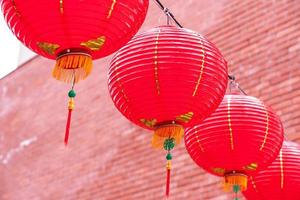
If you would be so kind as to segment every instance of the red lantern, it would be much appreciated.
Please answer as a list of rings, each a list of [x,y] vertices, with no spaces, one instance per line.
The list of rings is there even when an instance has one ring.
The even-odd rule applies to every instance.
[[[227,83],[227,67],[226,62],[219,51],[215,46],[202,36],[195,32],[187,29],[170,26],[162,26],[150,30],[135,37],[125,46],[119,51],[113,59],[109,71],[109,90],[115,105],[124,116],[137,125],[147,129],[154,130],[152,145],[157,148],[164,148],[169,152],[182,138],[183,131],[183,127],[191,126],[198,123],[213,112],[221,101],[224,95]],[[171,155],[168,153],[167,158],[169,161],[167,166],[169,178]]]
[[[289,142],[285,141],[279,154],[275,161],[266,169],[250,177],[248,184],[248,190],[244,192],[245,197],[249,200],[300,200],[300,149],[299,145],[293,142]]]
[[[247,178],[249,174],[252,174],[268,166],[277,156],[282,144],[283,138],[283,130],[281,122],[279,118],[272,110],[259,100],[253,97],[242,95],[225,95],[224,99],[217,110],[200,124],[187,130],[186,129],[185,140],[187,150],[193,160],[201,167],[213,174],[225,177],[224,185],[226,190],[232,188],[237,193],[240,189],[244,191],[247,187]]]
[[[72,83],[72,91],[69,93],[76,94],[73,90],[74,83],[87,77],[90,73],[92,69],[92,60],[106,56],[114,52],[127,43],[138,30],[144,21],[148,6],[148,0],[67,0],[45,1],[42,2],[34,0],[2,0],[1,5],[6,20],[9,26],[18,39],[35,52],[45,57],[52,59],[56,59],[56,64],[52,74],[55,79],[67,82]],[[70,123],[71,112],[74,107],[74,100],[75,94],[70,96],[69,107],[69,115],[67,125]],[[66,143],[69,127],[67,126]]]
[[[42,56],[52,59],[56,59],[57,63],[53,72],[54,77],[60,80],[71,82],[73,81],[73,70],[74,70],[76,82],[86,77],[90,72],[91,64],[91,60],[106,56],[117,50],[129,41],[138,30],[144,20],[148,6],[148,0],[63,0],[39,2],[35,0],[2,0],[1,5],[6,20],[11,29],[18,38],[26,46]]]

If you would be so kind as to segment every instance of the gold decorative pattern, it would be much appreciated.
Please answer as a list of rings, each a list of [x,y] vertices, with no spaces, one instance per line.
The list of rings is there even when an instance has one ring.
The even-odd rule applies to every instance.
[[[264,147],[266,143],[269,132],[269,115],[267,109],[266,110],[266,127],[264,139],[262,144],[260,148],[260,150],[261,152]]]
[[[112,0],[112,3],[107,16],[107,19],[110,19],[113,11],[116,3],[117,3],[117,0]]]
[[[88,48],[93,51],[97,51],[101,49],[101,48],[104,44],[106,40],[106,37],[104,36],[100,36],[102,37],[98,37],[97,39],[92,39],[85,42],[81,42],[80,45]]]
[[[233,133],[231,121],[230,105],[230,100],[231,100],[229,96],[228,101],[228,112],[227,110],[228,118],[228,126],[230,134],[230,138],[231,150],[234,150],[234,144],[233,137]]]
[[[20,17],[20,13],[17,8],[15,1],[16,0],[11,0],[11,2],[16,13],[18,17]]]
[[[212,171],[217,174],[222,175],[226,174],[225,173],[225,169],[223,168],[212,168]]]
[[[258,164],[256,163],[251,163],[243,168],[246,170],[254,171],[257,170],[258,166]]]
[[[64,0],[59,0],[60,4],[60,13],[63,14],[64,12]]]
[[[283,160],[282,155],[282,151],[281,149],[279,154],[280,162],[280,178],[281,184],[280,182],[281,188],[282,190],[284,186],[284,171]]]
[[[52,55],[54,55],[56,50],[60,47],[60,45],[51,43],[43,42],[37,42],[37,46],[46,53]]]
[[[160,95],[160,86],[159,82],[158,69],[158,53],[159,37],[160,33],[159,31],[156,37],[155,45],[154,58],[154,68],[155,82],[156,86],[157,94]]]
[[[140,119],[141,122],[148,127],[152,128],[156,125],[157,121],[156,119]]]
[[[201,53],[202,57],[202,60],[200,72],[195,88],[193,93],[193,97],[196,96],[198,89],[202,78],[205,62],[205,54],[204,45],[202,41],[200,40],[201,47],[202,49],[201,48],[202,55]]]
[[[197,134],[196,136],[196,140],[197,138],[196,142],[197,140],[198,145],[202,152],[204,152],[204,149],[200,142],[199,136]],[[194,133],[196,134],[199,132],[197,131]]]
[[[176,120],[186,123],[190,122],[190,121],[192,118],[194,113],[193,112],[190,112],[183,114],[176,117]]]

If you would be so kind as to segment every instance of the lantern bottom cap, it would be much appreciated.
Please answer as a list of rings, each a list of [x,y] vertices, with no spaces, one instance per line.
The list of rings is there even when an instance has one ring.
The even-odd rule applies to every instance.
[[[183,136],[184,130],[184,129],[181,125],[175,124],[166,124],[158,126],[157,126],[155,130],[152,138],[152,147],[155,148],[160,149],[164,149],[164,143],[166,139],[170,138],[174,139],[175,143],[175,144],[179,144]]]
[[[223,182],[224,190],[226,191],[230,191],[234,190],[233,188],[237,186],[239,187],[241,191],[246,191],[247,189],[248,176],[242,173],[229,173],[224,175],[224,184]]]
[[[93,65],[92,62],[92,58],[89,54],[82,52],[68,52],[57,57],[56,62],[56,64],[52,72],[52,76],[56,79],[64,82],[69,83],[75,82],[76,83],[84,79],[91,73]]]

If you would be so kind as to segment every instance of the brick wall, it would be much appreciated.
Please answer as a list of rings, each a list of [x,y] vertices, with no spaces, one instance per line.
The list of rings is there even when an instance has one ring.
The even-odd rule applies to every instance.
[[[165,153],[153,150],[150,146],[151,133],[133,125],[117,112],[110,99],[107,89],[107,71],[110,57],[97,61],[92,75],[76,87],[77,95],[69,146],[65,148],[63,144],[63,137],[67,112],[66,107],[68,86],[54,80],[50,77],[52,61],[36,57],[0,81],[0,200],[72,200],[111,200],[120,199],[124,200],[147,199],[152,200],[163,199],[165,179]],[[230,71],[236,75],[239,83],[248,94],[262,98],[275,109],[283,121],[287,138],[300,142],[300,72],[300,3],[295,0],[178,0],[162,0],[173,12],[184,26],[195,30],[205,35],[219,47],[228,61]],[[182,144],[174,151],[173,170],[171,189],[171,200],[222,200],[233,199],[232,194],[226,194],[221,190],[220,179],[204,172],[192,162]],[[166,23],[166,18],[151,0],[149,12],[143,30]]]

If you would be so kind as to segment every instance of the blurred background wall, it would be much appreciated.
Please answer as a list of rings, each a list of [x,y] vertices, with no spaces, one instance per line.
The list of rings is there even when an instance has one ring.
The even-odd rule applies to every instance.
[[[90,77],[76,86],[77,93],[75,110],[73,114],[70,143],[66,149],[63,143],[63,138],[67,113],[66,109],[68,85],[55,81],[50,75],[54,62],[41,57],[36,57],[21,66],[17,70],[0,80],[0,200],[7,200],[76,200],[132,200],[143,199],[152,200],[163,199],[165,184],[165,152],[153,150],[150,145],[151,133],[133,125],[117,112],[110,99],[107,89],[107,74],[110,56],[95,62],[94,71]],[[300,143],[300,7],[299,0],[175,0],[161,0],[165,5],[170,8],[180,22],[187,28],[194,29],[207,37],[219,47],[229,64],[229,71],[236,76],[242,88],[250,95],[258,97],[273,107],[282,119],[287,137]],[[223,193],[219,178],[206,173],[194,164],[181,143],[174,151],[173,170],[171,185],[171,200],[225,200],[233,199],[233,194]],[[146,30],[152,27],[165,24],[167,19],[151,0],[149,12],[142,30]]]

